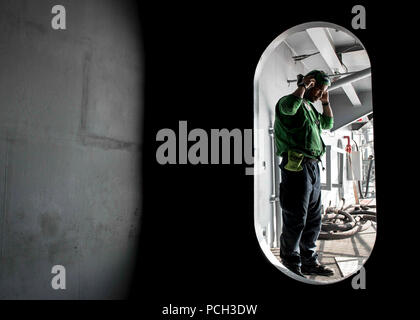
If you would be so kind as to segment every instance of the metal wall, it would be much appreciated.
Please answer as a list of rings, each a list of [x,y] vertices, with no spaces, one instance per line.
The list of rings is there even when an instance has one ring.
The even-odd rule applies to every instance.
[[[275,116],[274,112],[277,101],[283,96],[292,93],[295,89],[296,85],[288,85],[287,80],[296,78],[296,74],[304,73],[304,66],[300,63],[291,63],[293,54],[289,47],[283,41],[274,50],[264,63],[258,83],[258,111],[254,116],[256,119],[255,129],[259,131],[260,139],[256,139],[259,150],[255,166],[260,169],[259,174],[255,175],[255,191],[254,198],[256,209],[255,211],[257,228],[258,232],[264,235],[270,245],[276,242],[274,238],[275,231],[273,206],[279,203],[269,202],[272,195],[278,195],[278,191],[279,177],[273,187],[273,178],[272,165],[274,159],[274,167],[277,174],[279,170],[277,161],[273,154],[271,146],[272,142],[269,133],[269,128],[273,127]],[[279,226],[280,215],[277,216]],[[280,214],[280,208],[275,211]],[[264,161],[265,166],[261,166]],[[275,189],[275,193],[271,192]]]
[[[141,41],[134,1],[91,0],[87,1],[60,1],[66,9],[67,30],[55,30],[51,27],[52,9],[57,1],[3,0],[0,4],[0,275],[0,299],[98,299],[125,298],[135,260],[137,234],[141,207],[140,191],[140,141],[142,106],[142,70]],[[50,283],[54,276],[51,272],[53,265],[63,265],[66,270],[66,290],[54,290]]]

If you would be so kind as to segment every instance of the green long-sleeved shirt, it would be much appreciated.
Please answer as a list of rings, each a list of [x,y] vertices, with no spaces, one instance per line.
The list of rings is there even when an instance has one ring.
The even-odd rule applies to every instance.
[[[290,150],[302,153],[308,157],[317,158],[323,155],[326,148],[321,136],[322,129],[331,129],[333,126],[333,118],[325,115],[318,112],[309,100],[300,98],[290,94],[281,98],[276,105],[275,116],[274,131],[277,155],[281,155]],[[307,108],[304,102],[306,102]]]

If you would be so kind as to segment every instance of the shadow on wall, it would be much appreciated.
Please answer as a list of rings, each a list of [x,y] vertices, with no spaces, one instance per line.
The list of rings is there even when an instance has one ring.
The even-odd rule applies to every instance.
[[[53,1],[41,1],[17,0],[0,2],[0,37],[2,41],[0,52],[0,98],[2,102],[0,110],[0,299],[121,299],[127,296],[134,266],[141,210],[140,187],[140,147],[142,123],[142,55],[136,5],[134,1],[75,1],[63,3],[72,20],[67,19],[67,31],[52,30],[51,24]],[[55,264],[65,267],[65,290],[54,290],[50,284],[54,276],[51,272]]]
[[[372,123],[373,114],[370,71],[370,61],[364,46],[351,32],[337,25],[324,22],[311,22],[294,27],[284,32],[269,45],[263,54],[257,67],[254,80],[254,110],[255,172],[260,172],[254,178],[254,219],[256,232],[261,248],[269,260],[284,273],[297,280],[313,284],[325,284],[339,281],[355,273],[370,256],[376,237],[376,204],[373,191],[367,199],[356,185],[360,183],[369,183],[366,173],[370,159],[374,159],[373,148],[373,131],[370,140],[359,130],[364,126],[373,130]],[[275,116],[275,106],[279,99],[294,92],[296,88],[298,74],[305,74],[314,69],[323,71],[330,76],[332,83],[329,89],[330,102],[334,115],[334,127],[330,130],[323,130],[321,136],[326,146],[326,151],[321,159],[326,170],[321,172],[323,215],[323,223],[321,235],[317,242],[319,261],[336,271],[334,276],[322,277],[315,275],[308,275],[304,278],[296,275],[284,267],[279,256],[283,220],[280,202],[279,186],[281,182],[279,165],[281,158],[276,152],[273,132]],[[316,111],[323,114],[323,107],[319,101],[314,104]],[[345,148],[339,148],[338,145],[347,145],[348,140],[353,153],[347,153]],[[340,167],[338,157],[345,159]],[[331,214],[335,214],[333,221]],[[328,235],[324,236],[325,229]]]

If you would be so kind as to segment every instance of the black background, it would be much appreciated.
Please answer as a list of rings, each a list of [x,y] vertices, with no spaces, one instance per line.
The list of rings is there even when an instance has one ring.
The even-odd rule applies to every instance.
[[[136,276],[129,299],[141,302],[139,310],[151,312],[157,319],[163,307],[170,304],[188,306],[210,304],[259,304],[258,318],[267,319],[268,315],[281,315],[295,302],[302,307],[298,311],[320,309],[335,297],[358,299],[373,291],[379,293],[398,281],[386,281],[388,259],[393,241],[385,236],[392,231],[387,217],[392,211],[390,204],[384,205],[388,179],[394,174],[388,172],[389,142],[378,138],[386,136],[392,116],[388,95],[380,95],[387,87],[390,64],[390,46],[396,26],[391,23],[384,23],[391,13],[386,7],[369,3],[315,2],[288,1],[270,5],[261,3],[239,4],[234,6],[206,4],[139,7],[144,43],[146,72],[145,81],[145,118],[143,156],[143,209]],[[245,175],[245,165],[159,165],[156,160],[156,151],[161,142],[156,142],[156,133],[163,128],[170,128],[178,133],[178,121],[188,120],[188,129],[202,128],[209,132],[211,128],[246,129],[253,127],[253,77],[260,57],[268,45],[280,34],[293,26],[310,21],[324,21],[338,24],[353,32],[363,43],[370,57],[372,69],[376,166],[377,180],[378,230],[375,248],[365,265],[367,290],[353,290],[351,284],[351,277],[336,284],[316,286],[298,282],[286,276],[270,263],[262,252],[255,236],[253,202],[253,177]],[[352,30],[352,8],[355,4],[364,4],[367,14],[367,29]]]

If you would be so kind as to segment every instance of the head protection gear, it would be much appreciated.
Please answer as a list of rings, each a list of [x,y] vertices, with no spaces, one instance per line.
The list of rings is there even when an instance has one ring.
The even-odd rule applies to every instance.
[[[329,77],[325,72],[318,70],[314,70],[310,72],[305,76],[312,76],[315,78],[316,84],[314,85],[325,85],[329,86],[331,85],[331,81]]]

